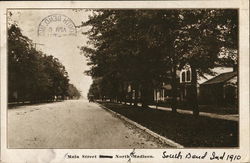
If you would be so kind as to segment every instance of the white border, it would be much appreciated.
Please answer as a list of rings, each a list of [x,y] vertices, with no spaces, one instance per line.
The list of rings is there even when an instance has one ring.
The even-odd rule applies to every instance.
[[[43,162],[43,160],[54,162],[108,162],[106,163],[115,162],[127,162],[127,159],[103,159],[101,160],[97,159],[93,160],[89,159],[69,160],[65,160],[63,157],[65,153],[80,154],[110,154],[114,153],[125,154],[129,154],[132,149],[90,149],[92,150],[84,149],[6,149],[6,103],[7,99],[6,66],[6,12],[5,14],[6,8],[86,8],[239,8],[240,10],[240,71],[239,75],[240,93],[240,149],[201,149],[197,148],[189,149],[138,149],[136,153],[149,154],[154,155],[155,159],[135,159],[131,162],[212,162],[208,160],[182,160],[162,159],[162,154],[164,151],[177,153],[180,151],[184,153],[187,152],[192,152],[197,154],[202,153],[205,151],[212,152],[214,151],[218,153],[226,152],[232,154],[240,154],[243,158],[238,162],[246,162],[250,161],[249,156],[249,76],[249,4],[248,0],[229,0],[225,1],[119,1],[95,1],[97,2],[89,1],[82,2],[74,1],[61,2],[57,1],[37,2],[0,2],[1,38],[1,115],[1,160],[4,162]]]

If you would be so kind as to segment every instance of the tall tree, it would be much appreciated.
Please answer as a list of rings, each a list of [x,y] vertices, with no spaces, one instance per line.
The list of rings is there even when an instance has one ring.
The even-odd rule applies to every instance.
[[[93,76],[109,78],[119,81],[121,85],[125,83],[130,83],[136,89],[140,88],[142,104],[146,107],[150,99],[150,95],[156,81],[166,81],[170,83],[172,87],[172,110],[176,113],[177,105],[177,84],[177,70],[182,68],[187,64],[191,66],[192,74],[192,86],[193,93],[191,102],[194,110],[194,114],[198,116],[197,89],[197,74],[211,73],[210,69],[217,65],[221,60],[219,56],[219,52],[223,46],[229,46],[234,47],[237,36],[237,12],[233,10],[194,9],[196,10],[100,10],[96,11],[85,24],[93,27],[86,33],[89,37],[89,43],[93,45],[93,48],[85,47],[81,48],[90,60],[91,69],[88,73]]]
[[[92,67],[89,73],[93,76],[97,75],[106,78],[114,79],[119,83],[117,88],[123,87],[124,83],[129,83],[135,90],[137,95],[140,87],[142,105],[146,108],[152,94],[152,84],[155,77],[160,78],[156,69],[162,69],[161,64],[159,64],[162,60],[157,48],[149,44],[150,41],[146,34],[149,30],[150,22],[147,18],[148,14],[144,11],[136,10],[101,10],[92,16],[85,24],[92,26],[91,30],[86,33],[89,36],[90,42],[95,48],[83,47],[82,49],[87,57],[90,58],[90,63]]]
[[[62,98],[67,95],[68,83],[69,82],[68,75],[66,71],[64,66],[60,63],[58,59],[52,56],[48,56],[41,52],[36,50],[33,46],[32,40],[22,34],[21,29],[15,24],[10,24],[8,28],[8,85],[9,101],[31,101],[52,100],[56,96],[61,96]]]
[[[192,105],[194,115],[198,115],[199,113],[197,95],[197,72],[201,77],[205,73],[212,73],[211,69],[218,65],[218,63],[228,64],[228,60],[221,60],[221,48],[226,47],[237,48],[238,44],[237,43],[238,36],[237,38],[238,29],[237,18],[238,20],[237,10],[223,10],[202,9],[198,10],[182,10],[180,14],[181,14],[182,18],[182,26],[179,32],[178,40],[176,44],[178,51],[178,53],[182,53],[183,55],[180,59],[180,69],[186,64],[190,65],[191,69],[192,79],[191,77],[192,93],[190,101]]]

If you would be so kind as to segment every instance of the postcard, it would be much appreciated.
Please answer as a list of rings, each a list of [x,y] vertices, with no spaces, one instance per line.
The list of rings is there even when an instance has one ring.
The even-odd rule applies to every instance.
[[[249,162],[249,123],[249,4],[248,0],[212,1],[179,1],[38,1],[30,2],[13,1],[9,2],[5,1],[0,2],[1,40],[1,161],[5,163],[19,162],[30,163],[44,163],[105,162],[109,163],[182,162]]]

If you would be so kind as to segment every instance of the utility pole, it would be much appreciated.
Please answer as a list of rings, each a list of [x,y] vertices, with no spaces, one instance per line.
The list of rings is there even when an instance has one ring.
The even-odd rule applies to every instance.
[[[37,49],[37,45],[44,46],[44,44],[38,43],[33,43],[35,47],[36,51]]]

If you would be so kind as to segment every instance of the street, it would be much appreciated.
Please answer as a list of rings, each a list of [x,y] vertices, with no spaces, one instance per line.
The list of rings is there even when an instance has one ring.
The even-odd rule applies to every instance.
[[[162,148],[166,147],[153,137],[132,125],[119,119],[100,107],[97,103],[90,103],[86,100],[67,100],[67,101],[43,104],[39,104],[26,106],[21,106],[10,109],[8,109],[8,131],[7,135],[9,148],[93,148]]]

